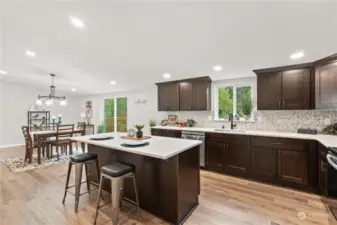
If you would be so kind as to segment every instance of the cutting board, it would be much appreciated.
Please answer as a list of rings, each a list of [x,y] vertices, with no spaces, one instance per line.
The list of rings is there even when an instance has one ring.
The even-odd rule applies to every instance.
[[[146,140],[151,138],[151,136],[144,136],[141,138],[137,138],[136,136],[134,137],[125,136],[121,136],[122,139],[135,140]]]

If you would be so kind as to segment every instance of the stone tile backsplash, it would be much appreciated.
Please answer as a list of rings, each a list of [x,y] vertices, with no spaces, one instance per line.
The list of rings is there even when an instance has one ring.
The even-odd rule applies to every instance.
[[[255,112],[255,121],[243,122],[237,122],[237,129],[256,130],[263,130],[291,132],[296,132],[298,128],[307,128],[321,130],[328,125],[325,124],[325,122],[329,122],[329,124],[336,123],[337,121],[337,110],[295,110],[279,111],[259,111]],[[230,123],[221,121],[211,121],[207,118],[212,114],[209,112],[177,112],[175,113],[167,113],[170,114],[174,114],[178,115],[178,120],[185,120],[191,118],[197,121],[197,126],[202,127],[218,127],[220,128],[223,123],[227,129]]]

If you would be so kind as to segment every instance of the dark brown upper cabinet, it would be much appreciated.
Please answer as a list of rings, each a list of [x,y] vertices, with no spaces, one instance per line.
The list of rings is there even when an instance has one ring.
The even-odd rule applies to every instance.
[[[313,100],[312,83],[314,82],[312,64],[301,64],[292,66],[272,68],[253,71],[257,74],[257,104],[258,110],[301,110],[314,108]]]
[[[316,100],[316,108],[320,109],[327,108],[337,108],[337,54],[332,56],[331,56],[315,62],[315,80]]]
[[[208,77],[199,77],[201,78],[196,78],[184,80],[162,83],[157,83],[158,87],[158,111],[205,111],[210,110],[211,96],[211,79]]]
[[[258,110],[276,110],[281,109],[281,90],[282,74],[278,72],[273,72],[275,73],[267,73],[257,76],[257,104]]]
[[[179,88],[179,84],[177,83],[166,83],[158,85],[158,111],[179,111],[179,95],[180,93]]]

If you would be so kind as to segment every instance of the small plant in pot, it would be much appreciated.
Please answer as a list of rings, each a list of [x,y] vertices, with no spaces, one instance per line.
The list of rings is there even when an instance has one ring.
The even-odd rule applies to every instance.
[[[143,133],[142,129],[144,128],[144,125],[136,124],[138,125],[134,125],[134,126],[137,130],[136,135],[137,138],[142,138],[143,137]]]
[[[246,120],[249,120],[251,113],[253,109],[253,104],[251,99],[251,95],[249,94],[247,95],[243,98],[242,107],[242,112],[244,116],[245,121]]]

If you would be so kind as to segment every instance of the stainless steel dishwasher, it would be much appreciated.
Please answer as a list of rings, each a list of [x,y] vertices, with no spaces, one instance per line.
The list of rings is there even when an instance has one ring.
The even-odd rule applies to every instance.
[[[181,138],[193,140],[197,140],[202,141],[202,144],[200,146],[200,167],[203,168],[205,167],[205,134],[204,132],[192,131],[182,131],[182,133]]]

